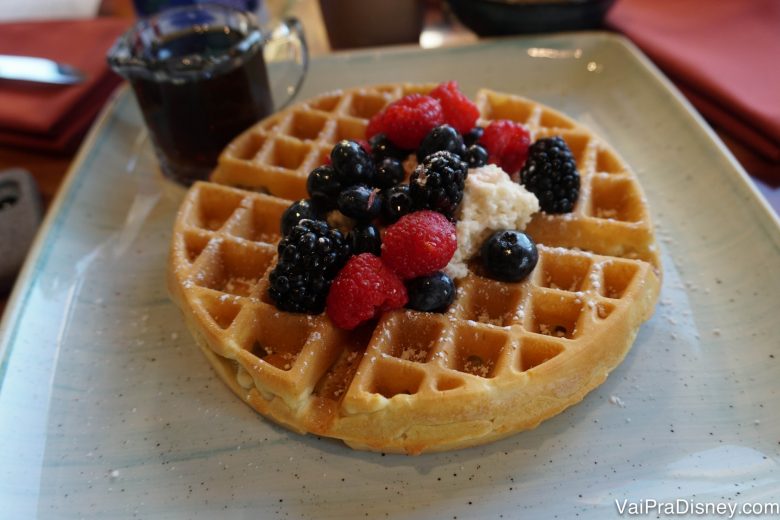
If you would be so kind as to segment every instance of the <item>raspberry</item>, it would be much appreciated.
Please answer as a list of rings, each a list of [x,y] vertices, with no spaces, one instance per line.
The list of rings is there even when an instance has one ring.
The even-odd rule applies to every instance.
[[[408,301],[407,291],[401,280],[384,264],[380,258],[369,253],[363,253],[350,259],[334,280],[327,298],[326,312],[336,326],[345,329],[353,329],[361,323],[372,318],[382,312],[403,307]]]
[[[443,215],[435,211],[423,210],[402,216],[397,222],[386,229],[382,245],[382,261],[404,280],[432,274],[444,268],[449,262],[457,248],[456,227]]]
[[[523,125],[510,120],[497,120],[491,122],[485,129],[479,142],[488,152],[488,162],[499,166],[514,178],[526,161],[530,144],[530,134]]]
[[[438,99],[442,107],[446,123],[452,126],[461,134],[466,134],[474,127],[479,116],[479,111],[476,105],[467,98],[459,89],[456,80],[439,84],[429,95],[434,98]]]
[[[368,123],[366,130],[366,138],[371,142],[376,135],[382,134],[383,130],[383,125],[384,109],[371,117]]]
[[[378,133],[384,133],[393,144],[403,149],[416,149],[430,130],[444,122],[444,116],[441,104],[435,98],[418,94],[410,94],[389,105],[381,112],[372,117],[367,127],[366,136],[369,139]]]

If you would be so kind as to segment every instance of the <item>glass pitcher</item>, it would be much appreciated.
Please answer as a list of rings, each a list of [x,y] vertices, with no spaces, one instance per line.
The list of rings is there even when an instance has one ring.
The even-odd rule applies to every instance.
[[[219,5],[194,5],[165,11],[139,21],[117,40],[106,57],[112,68],[129,81],[141,110],[164,175],[184,185],[208,178],[223,148],[236,136],[254,123],[287,104],[299,90],[308,67],[308,53],[302,27],[296,19],[287,19],[268,29],[261,27],[250,13]]]

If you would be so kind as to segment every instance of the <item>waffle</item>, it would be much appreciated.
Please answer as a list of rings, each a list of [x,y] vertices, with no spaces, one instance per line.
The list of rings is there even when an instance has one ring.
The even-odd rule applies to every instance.
[[[291,200],[306,197],[305,176],[325,159],[334,143],[345,138],[363,138],[367,120],[386,104],[410,92],[427,92],[433,85],[389,85],[329,93],[290,108],[255,125],[226,147],[210,183],[198,182],[189,190],[176,219],[169,263],[169,287],[202,351],[232,390],[258,412],[295,431],[339,438],[353,448],[414,454],[460,448],[485,443],[531,427],[573,405],[601,383],[626,355],[642,322],[651,316],[660,288],[660,266],[646,201],[634,173],[608,146],[583,127],[554,110],[524,98],[483,90],[476,96],[483,126],[493,119],[511,119],[526,124],[534,138],[558,134],[566,140],[576,159],[583,183],[579,199],[571,215],[536,215],[526,230],[538,244],[539,262],[530,277],[520,283],[498,282],[485,277],[476,263],[469,266],[469,275],[457,281],[456,300],[445,315],[403,309],[390,312],[349,332],[334,327],[325,314],[309,315],[278,311],[268,296],[268,276],[276,260],[280,216]]]

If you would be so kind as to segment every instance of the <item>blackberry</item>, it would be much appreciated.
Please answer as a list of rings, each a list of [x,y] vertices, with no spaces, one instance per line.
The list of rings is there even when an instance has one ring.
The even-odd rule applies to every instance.
[[[518,282],[527,277],[534,269],[538,261],[538,252],[534,242],[529,236],[522,232],[514,230],[502,230],[494,233],[484,242],[481,248],[481,255],[484,267],[490,277],[499,280],[509,282]]]
[[[467,173],[467,165],[456,155],[447,151],[440,151],[426,157],[423,163],[419,164],[413,173],[410,180],[410,193],[415,209],[430,209],[439,212],[452,219],[456,210],[462,199]]]
[[[475,144],[468,147],[467,153],[466,160],[468,164],[469,168],[476,168],[487,165],[488,160],[488,153],[486,149],[478,144]]]
[[[442,125],[434,128],[426,135],[417,151],[417,158],[420,163],[424,161],[427,156],[439,151],[448,151],[462,158],[465,158],[466,150],[463,139],[459,133],[451,125]]]
[[[406,285],[409,298],[406,308],[427,312],[445,312],[454,300],[455,294],[455,286],[453,280],[449,276],[442,272],[437,272],[433,274],[416,278],[406,281]]]
[[[308,199],[302,199],[290,205],[283,213],[281,219],[281,232],[284,237],[303,219],[320,220],[318,209],[312,201]]]
[[[520,173],[520,181],[527,189],[535,194],[539,201],[541,209],[548,213],[564,213],[571,212],[578,197],[580,185],[580,178],[573,155],[563,139],[557,136],[538,140],[529,148],[529,155]]]
[[[336,173],[336,179],[345,187],[356,184],[371,184],[375,171],[374,163],[372,159],[362,146],[357,141],[342,140],[333,147],[330,155],[332,166]]]
[[[278,262],[269,275],[270,286],[269,296],[280,310],[294,312],[319,313],[324,310],[325,302],[331,283],[350,255],[350,249],[341,232],[330,228],[325,222],[303,219],[278,244]]]
[[[382,207],[383,218],[388,223],[394,223],[402,216],[412,211],[412,200],[409,191],[409,186],[405,184],[400,184],[382,191],[382,196],[383,200]]]
[[[379,216],[381,210],[382,202],[378,189],[369,187],[362,184],[358,184],[347,188],[342,191],[338,198],[338,209],[345,215],[360,221],[369,221]]]
[[[376,170],[373,182],[373,186],[380,188],[388,188],[402,182],[405,176],[405,171],[401,162],[397,159],[391,157],[387,157],[376,164]]]
[[[370,138],[369,141],[372,151],[373,160],[377,163],[381,163],[384,158],[393,158],[401,161],[405,160],[409,153],[407,150],[403,150],[397,147],[388,139],[386,135],[382,133],[378,133]]]

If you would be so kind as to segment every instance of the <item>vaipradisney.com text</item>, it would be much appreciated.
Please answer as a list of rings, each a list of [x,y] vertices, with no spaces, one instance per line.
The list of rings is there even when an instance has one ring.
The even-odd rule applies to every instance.
[[[780,502],[770,503],[746,502],[707,502],[681,498],[673,500],[666,500],[644,499],[637,501],[614,499],[619,516],[640,516],[655,515],[672,517],[689,515],[700,516],[716,516],[732,519],[739,516],[780,516]]]

